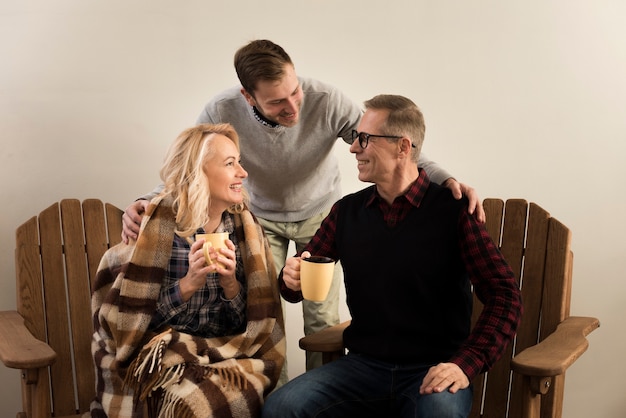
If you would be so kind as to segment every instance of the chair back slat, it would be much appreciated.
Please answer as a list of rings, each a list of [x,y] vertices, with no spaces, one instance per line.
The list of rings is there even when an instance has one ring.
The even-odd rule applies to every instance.
[[[504,214],[504,202],[499,199],[488,199],[483,200],[483,204],[486,215],[486,228],[495,243],[499,245],[501,236],[502,222]],[[474,390],[474,398],[470,415],[472,417],[481,417],[484,405],[486,374],[481,374],[473,380]],[[472,326],[476,323],[483,307],[482,303],[474,295],[473,299]]]
[[[85,229],[86,252],[87,254],[90,283],[93,284],[99,263],[104,253],[109,247],[109,234],[107,222],[112,222],[111,216],[105,212],[104,204],[99,199],[88,199],[83,202],[83,213]],[[121,217],[119,209],[117,209],[116,215],[120,224],[121,231]]]
[[[531,202],[528,209],[528,222],[524,255],[524,268],[520,278],[521,284],[522,299],[524,304],[524,313],[517,334],[515,344],[515,354],[537,343],[543,291],[547,234],[547,228],[550,215],[544,210]],[[509,410],[509,418],[521,417],[522,405],[522,381],[520,376],[514,374],[513,379]]]
[[[546,282],[544,288],[544,292],[543,299],[552,302],[543,306],[542,313],[540,339],[542,340],[548,335],[556,330],[557,325],[569,316],[569,299],[571,291],[571,271],[570,262],[564,262],[564,260],[570,260],[571,256],[570,246],[571,242],[571,234],[570,230],[556,219],[551,219],[549,225],[546,258],[546,267],[545,272]]]
[[[46,341],[45,317],[43,307],[43,296],[38,221],[37,217],[33,217],[16,229],[16,243],[15,260],[16,276],[17,310],[24,318],[24,322],[29,331],[38,339]]]
[[[517,353],[537,343],[552,332],[560,322],[569,316],[569,299],[571,291],[572,261],[570,246],[571,237],[568,229],[539,206],[521,199],[511,199],[503,202],[498,199],[486,199],[484,205],[487,216],[486,228],[516,275],[521,288],[524,312],[514,343],[503,353],[502,357],[487,374],[477,377],[474,381],[474,404],[470,417],[514,418],[522,416],[521,378],[510,371],[511,358]],[[559,410],[562,405],[562,376],[554,379],[552,390],[542,398],[542,417],[547,417]],[[475,299],[473,318],[474,324],[482,309],[482,304]]]
[[[484,200],[483,204],[486,215],[486,228],[495,243],[499,246],[502,229],[502,225],[504,214],[504,202],[499,199],[488,198]],[[473,298],[474,307],[472,313],[472,326],[475,324],[482,310],[483,306],[481,302],[475,297]]]
[[[527,219],[527,211],[528,205],[526,201],[521,199],[510,199],[504,205],[504,214],[501,227],[501,238],[499,244],[500,250],[512,269],[518,281],[524,264],[523,261]],[[504,351],[501,358],[486,375],[483,415],[485,417],[505,417],[508,409],[509,394],[511,382],[510,362],[513,351],[512,343]]]
[[[32,217],[16,229],[16,247],[15,256],[17,311],[23,317],[25,326],[33,336],[42,341],[47,341],[43,289],[42,285],[41,254],[39,242],[39,226],[37,217]],[[25,379],[21,379],[23,405],[29,405],[33,402],[40,406],[42,411],[51,410],[50,396],[42,397],[38,396],[31,391]],[[46,393],[50,393],[49,371],[40,374],[39,383],[41,390]]]
[[[79,410],[84,410],[88,408],[94,394],[93,383],[95,379],[90,343],[93,332],[93,327],[90,318],[86,313],[91,311],[90,304],[90,297],[91,293],[89,277],[88,258],[86,254],[86,218],[83,213],[80,201],[75,199],[64,199],[60,205],[63,232],[68,294],[69,318],[71,336],[74,377],[76,389],[76,398]],[[104,215],[101,208],[100,215],[103,230]],[[106,235],[102,239],[106,245]]]
[[[501,237],[502,221],[504,214],[504,202],[500,199],[488,198],[484,200],[483,204],[486,215],[486,221],[485,226],[491,237],[494,242],[499,245]]]
[[[542,340],[556,329],[557,325],[570,315],[570,305],[573,256],[571,250],[571,232],[567,227],[552,217],[549,223],[546,254],[545,277],[543,300],[549,302],[542,305],[541,322],[538,340]],[[542,399],[541,417],[562,417],[565,376],[561,375],[553,379],[551,389]]]
[[[122,217],[123,211],[112,204],[106,203],[105,206],[105,211],[107,219],[107,228],[109,244],[109,247],[113,246],[121,242],[122,221]]]
[[[519,199],[512,199],[506,201],[502,236],[500,244],[500,250],[515,274],[518,282],[522,271],[526,231],[528,204],[525,200]]]
[[[51,398],[44,400],[50,404],[43,408],[53,411],[54,416],[70,416],[88,411],[95,392],[95,380],[93,362],[91,355],[91,341],[93,330],[91,314],[91,281],[94,276],[101,258],[106,250],[120,241],[122,211],[111,204],[105,205],[97,199],[87,199],[82,203],[75,199],[66,199],[52,205],[19,227],[16,232],[16,266],[18,311],[24,318],[25,324],[35,337],[48,343],[57,355],[56,361],[49,369],[48,376],[39,385],[51,383]],[[23,388],[28,388],[23,381]]]
[[[524,306],[524,312],[520,326],[517,333],[516,344],[516,353],[538,343],[539,323],[540,319],[543,293],[548,224],[550,217],[549,213],[532,203],[529,209],[529,222],[525,254],[524,274],[521,278],[521,289]]]
[[[50,376],[52,388],[52,409],[62,415],[68,415],[74,408],[75,401],[74,382],[72,369],[70,329],[68,308],[63,246],[59,204],[54,204],[39,214],[40,245],[41,249],[44,298],[45,322],[47,326],[47,342],[57,354],[57,360],[50,368]]]

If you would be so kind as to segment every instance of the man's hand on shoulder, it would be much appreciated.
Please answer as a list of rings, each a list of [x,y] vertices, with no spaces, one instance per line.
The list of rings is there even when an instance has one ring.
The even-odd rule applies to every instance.
[[[122,241],[128,245],[129,239],[136,240],[138,235],[143,216],[148,208],[149,201],[145,200],[137,200],[127,207],[122,216],[122,221],[123,225],[122,232]]]
[[[468,213],[471,215],[475,213],[476,219],[483,224],[486,220],[486,217],[482,203],[475,189],[465,184],[458,182],[455,178],[450,178],[445,181],[443,185],[451,190],[453,195],[457,199],[461,199],[462,196],[466,196],[469,202],[468,207]]]

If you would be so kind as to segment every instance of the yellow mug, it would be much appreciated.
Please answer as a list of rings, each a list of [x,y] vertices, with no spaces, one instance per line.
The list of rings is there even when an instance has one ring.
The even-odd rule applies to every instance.
[[[223,264],[216,261],[212,260],[209,254],[209,248],[213,247],[219,254],[219,249],[223,248],[227,248],[226,243],[227,238],[228,240],[228,232],[217,232],[219,233],[200,234],[196,234],[196,240],[200,239],[204,239],[205,241],[203,245],[203,252],[207,265],[215,263],[224,268]]]
[[[300,270],[301,289],[304,298],[311,301],[321,302],[325,300],[328,294],[332,282],[334,271],[335,261],[329,257],[315,256],[311,256],[301,261]]]

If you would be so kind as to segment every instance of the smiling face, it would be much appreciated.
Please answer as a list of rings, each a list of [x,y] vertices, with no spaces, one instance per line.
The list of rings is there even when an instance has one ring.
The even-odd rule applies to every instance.
[[[303,93],[294,69],[293,65],[287,63],[284,69],[285,74],[280,80],[276,81],[265,80],[257,82],[254,92],[254,97],[242,88],[242,93],[250,105],[256,107],[262,115],[271,121],[287,127],[295,126],[298,122],[303,98]]]
[[[209,183],[211,206],[210,211],[221,214],[223,211],[236,204],[242,203],[244,198],[243,191],[243,180],[249,175],[240,164],[240,154],[234,142],[226,136],[219,134],[212,134],[207,137],[209,144],[210,150],[210,155],[204,163],[203,170],[207,177]]]
[[[357,139],[350,145],[350,152],[354,153],[357,161],[358,175],[359,180],[383,185],[392,181],[397,170],[397,159],[398,145],[397,141],[390,141],[385,138],[381,138],[371,137],[365,149],[361,147]],[[367,109],[360,122],[357,131],[375,135],[387,135],[381,129],[389,114],[389,110],[371,109]]]

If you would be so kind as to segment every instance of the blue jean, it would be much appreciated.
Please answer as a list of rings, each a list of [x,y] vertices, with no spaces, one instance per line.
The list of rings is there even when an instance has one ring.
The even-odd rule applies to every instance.
[[[419,388],[423,379],[431,365],[397,365],[379,361],[363,356],[351,353],[335,361],[302,374],[277,390],[268,397],[263,408],[263,418],[310,417],[376,417],[447,418],[468,417],[472,402],[472,387],[453,394],[447,391],[426,395],[419,395]]]

